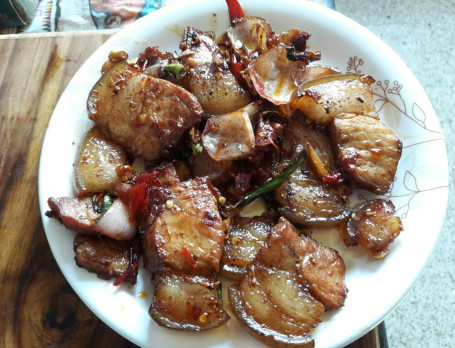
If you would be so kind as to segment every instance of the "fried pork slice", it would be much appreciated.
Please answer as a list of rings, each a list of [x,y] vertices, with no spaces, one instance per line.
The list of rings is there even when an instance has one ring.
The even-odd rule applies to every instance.
[[[314,347],[314,343],[310,334],[312,330],[321,320],[325,309],[324,305],[314,298],[301,283],[298,265],[300,254],[305,251],[305,246],[296,231],[288,221],[282,218],[267,239],[265,244],[260,250],[256,258],[247,268],[247,272],[237,285],[229,286],[229,300],[234,313],[244,327],[254,336],[270,346]]]
[[[344,240],[346,245],[361,245],[366,248],[373,257],[378,258],[383,258],[389,253],[389,245],[396,239],[403,229],[401,219],[396,215],[395,206],[389,199],[376,199],[360,205],[355,209],[347,223],[347,229],[345,232]]]
[[[187,276],[166,275],[158,277],[154,292],[154,298],[149,311],[150,316],[160,325],[170,328],[183,330],[196,331],[200,331],[212,329],[220,326],[228,320],[229,316],[226,311],[221,308],[216,288],[220,283],[203,277],[197,276]]]
[[[309,291],[312,296],[323,304],[327,310],[340,308],[343,304],[347,295],[347,290],[345,282],[346,267],[343,260],[336,250],[324,246],[308,236],[302,236],[303,244],[305,250],[299,261],[299,271],[301,278],[301,282]]]
[[[281,205],[278,209],[279,213],[293,222],[306,225],[313,225],[328,226],[336,224],[346,219],[350,215],[350,210],[346,204],[346,199],[349,189],[343,185],[333,186],[323,182],[308,170],[302,169],[298,169],[275,190],[275,199]]]
[[[254,265],[248,269],[254,276],[245,276],[237,286],[232,285],[228,288],[231,307],[235,315],[244,328],[253,336],[269,346],[298,347],[314,347],[314,342],[310,334],[311,330],[320,322],[324,311],[324,306],[310,295],[298,282],[294,273]]]
[[[148,76],[122,62],[114,66],[104,74],[91,90],[87,102],[90,119],[111,139],[136,156],[149,160],[155,160],[175,152],[180,144],[182,135],[188,130],[200,122],[202,114],[202,109],[195,96],[184,89],[168,81]]]
[[[112,192],[112,188],[117,184],[129,178],[122,178],[122,168],[126,167],[127,162],[126,153],[124,149],[110,140],[97,128],[93,127],[85,136],[78,150],[74,166],[74,184],[77,194],[82,194],[102,192]]]
[[[144,264],[146,269],[153,273],[161,273],[164,267],[177,274],[198,275],[211,275],[219,270],[221,255],[224,242],[224,228],[212,186],[207,179],[197,178],[187,181],[181,182],[169,187],[169,197],[147,231],[144,238]]]
[[[117,285],[123,282],[127,282],[133,285],[136,284],[138,268],[139,246],[138,240],[124,241],[115,240],[108,237],[104,237],[100,235],[89,235],[77,234],[75,237],[73,247],[75,254],[76,263],[79,267],[83,267],[89,271],[97,274],[99,278],[106,279],[117,278],[113,285]]]
[[[322,303],[326,309],[334,309],[342,306],[347,295],[347,289],[345,283],[345,278],[346,268],[343,260],[336,250],[322,245],[311,237],[304,235],[299,235],[295,227],[286,219],[281,217],[267,243],[273,245],[272,250],[274,254],[267,250],[267,257],[260,256],[264,262],[268,261],[270,266],[274,264],[278,265],[281,264],[280,268],[293,267],[291,259],[292,254],[296,254],[299,260],[298,265],[299,281],[311,294],[316,299]],[[286,243],[288,252],[288,262],[279,252],[276,246],[281,244]]]
[[[318,174],[322,179],[326,179],[330,176],[338,173],[337,160],[332,146],[330,134],[325,128],[306,123],[304,119],[300,117],[293,117],[284,128],[283,141],[281,145],[281,153],[283,157],[288,159],[295,158],[301,152],[306,149],[307,151],[309,165],[304,168],[313,169],[313,157],[317,157],[319,165],[325,173],[322,175]]]
[[[302,111],[308,120],[321,125],[329,125],[332,121],[339,113],[374,114],[376,113],[372,90],[370,86],[374,81],[371,77],[353,74],[336,74],[322,77],[312,80],[299,87],[299,97],[291,102],[290,106],[291,110],[297,109]]]
[[[235,217],[230,230],[229,236],[225,242],[221,262],[221,273],[225,276],[232,279],[239,279],[245,274],[247,265],[253,261],[258,251],[264,244],[265,240],[274,226],[275,220],[272,216],[265,215],[251,218]]]
[[[368,116],[348,114],[343,114],[335,118],[332,123],[331,128],[333,142],[336,149],[338,161],[343,170],[344,174],[350,178],[358,187],[366,189],[378,194],[387,193],[390,189],[391,185],[394,180],[398,164],[402,151],[402,143],[392,130],[376,119]]]
[[[164,198],[162,197],[151,197],[151,190],[155,188],[157,189],[166,188],[175,185],[180,182],[179,176],[173,163],[164,162],[159,165],[152,168],[146,168],[148,170],[133,176],[129,182],[127,188],[137,185],[145,185],[149,191],[148,192],[149,199],[151,199],[153,205],[153,201],[162,202]]]
[[[227,63],[222,55],[218,46],[209,36],[196,29],[191,27],[185,28],[184,37],[180,46],[182,50],[181,59],[183,65],[188,73],[188,77],[183,80],[183,84],[189,91],[195,95],[201,104],[205,112],[212,114],[221,114],[235,111],[248,104],[251,100],[249,93],[243,89],[230,71]]]
[[[275,191],[275,199],[281,206],[278,211],[288,219],[296,223],[308,225],[333,225],[347,218],[350,212],[346,204],[346,200],[350,193],[350,189],[340,181],[336,182],[332,178],[339,176],[336,158],[332,148],[329,132],[320,127],[306,124],[299,117],[293,117],[284,129],[283,141],[281,145],[281,153],[284,158],[293,158],[306,149],[308,156],[308,161],[297,170],[279,187]],[[333,186],[333,182],[338,183]]]
[[[223,161],[216,161],[209,155],[205,149],[201,153],[196,155],[192,155],[188,160],[188,164],[191,169],[193,176],[203,177],[207,176],[214,185],[225,182],[230,181],[231,177],[228,171],[235,165],[233,161],[229,160]]]
[[[97,220],[101,217],[101,214],[96,212],[93,207],[92,198],[88,197],[81,198],[73,197],[52,197],[48,199],[48,204],[51,210],[46,212],[46,216],[59,220],[67,228],[74,231],[86,234],[96,234],[100,232],[96,227]]]

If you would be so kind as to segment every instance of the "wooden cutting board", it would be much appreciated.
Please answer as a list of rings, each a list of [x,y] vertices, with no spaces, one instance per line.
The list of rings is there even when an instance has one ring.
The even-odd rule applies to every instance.
[[[131,347],[135,346],[112,330],[93,314],[76,295],[59,270],[48,245],[42,225],[38,201],[38,170],[41,147],[49,119],[57,102],[73,75],[91,53],[112,35],[113,31],[86,32],[10,35],[0,36],[0,155],[0,347]],[[348,347],[377,348],[385,337],[376,328]]]

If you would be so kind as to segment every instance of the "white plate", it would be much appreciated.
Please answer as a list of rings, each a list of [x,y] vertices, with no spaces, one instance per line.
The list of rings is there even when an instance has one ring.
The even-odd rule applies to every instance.
[[[313,34],[310,40],[311,49],[322,51],[323,63],[349,72],[360,72],[371,75],[379,82],[374,85],[375,96],[382,120],[393,129],[403,141],[404,147],[391,196],[404,223],[404,231],[392,246],[390,254],[383,260],[373,260],[356,248],[345,248],[336,233],[314,233],[315,238],[339,250],[346,263],[347,269],[346,281],[349,291],[344,307],[326,314],[323,321],[313,333],[317,347],[343,346],[362,336],[379,323],[401,301],[417,279],[434,246],[445,215],[448,191],[448,171],[445,144],[438,120],[426,95],[419,83],[407,67],[392,50],[365,28],[340,14],[309,2],[300,0],[286,0],[276,1],[250,0],[244,2],[245,13],[265,17],[277,32],[295,28],[305,29]],[[147,315],[152,293],[147,272],[141,269],[136,287],[114,287],[111,282],[102,280],[75,265],[72,244],[74,235],[57,222],[46,217],[47,197],[72,195],[72,166],[77,146],[82,136],[91,126],[86,110],[86,100],[90,89],[99,77],[100,67],[111,50],[126,50],[133,58],[148,45],[157,46],[165,50],[178,51],[180,36],[175,33],[186,25],[222,33],[228,26],[228,16],[224,0],[208,1],[184,2],[179,8],[167,7],[141,19],[117,34],[100,47],[77,72],[60,99],[51,118],[43,146],[39,174],[39,194],[43,223],[51,249],[65,277],[80,297],[97,316],[119,333],[140,346],[161,346],[165,341],[167,347],[254,347],[259,344],[233,319],[221,328],[202,333],[188,333],[161,328]],[[144,298],[138,295],[143,291],[149,295]]]

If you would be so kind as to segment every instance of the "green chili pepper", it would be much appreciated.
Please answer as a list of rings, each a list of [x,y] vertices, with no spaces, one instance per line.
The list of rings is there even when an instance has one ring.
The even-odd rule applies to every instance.
[[[164,73],[167,74],[171,75],[176,81],[178,81],[182,79],[186,76],[186,71],[184,66],[180,64],[176,63],[177,64],[169,64],[164,67],[163,70]]]
[[[289,177],[292,173],[296,171],[307,158],[306,152],[302,151],[297,157],[293,159],[289,165],[278,175],[275,177],[270,179],[262,185],[252,191],[245,196],[236,203],[234,207],[242,207],[253,201],[255,199],[263,195],[272,191],[283,183],[285,179]]]
[[[103,198],[103,209],[105,213],[112,205],[114,200],[113,199],[109,194],[105,194]]]
[[[222,290],[222,285],[220,281],[219,283],[216,287],[217,294],[219,302],[221,308],[223,307]],[[215,273],[214,271],[213,276],[215,281],[219,280],[218,279],[216,271]]]
[[[196,144],[192,144],[192,151],[193,155],[196,155],[194,156],[201,154],[203,151],[203,147],[199,142]]]
[[[110,208],[114,201],[113,197],[108,194],[107,194],[99,193],[101,194],[97,194],[92,197],[93,206],[94,210],[98,213],[103,214]]]
[[[267,110],[268,111],[263,111],[262,114],[264,116],[275,116],[279,115],[277,111]]]

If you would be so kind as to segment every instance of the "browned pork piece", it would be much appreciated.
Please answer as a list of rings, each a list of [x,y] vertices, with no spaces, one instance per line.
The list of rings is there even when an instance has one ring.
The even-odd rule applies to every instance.
[[[168,198],[151,224],[144,238],[144,267],[152,273],[161,273],[165,268],[177,274],[196,275],[211,275],[219,270],[221,254],[224,242],[224,228],[213,189],[208,179],[197,178],[187,181],[181,182],[169,187]]]
[[[360,245],[366,248],[373,257],[378,258],[383,258],[389,253],[389,246],[401,232],[403,228],[401,220],[396,214],[394,203],[387,199],[376,199],[362,204],[355,208],[347,224],[347,228],[344,232],[343,238],[346,245]]]
[[[46,216],[56,219],[63,223],[64,226],[70,230],[86,234],[95,234],[99,233],[96,227],[97,220],[101,217],[101,214],[95,211],[92,199],[91,197],[78,198],[76,197],[52,197],[48,199],[48,203],[50,210],[46,212]]]
[[[291,110],[297,109],[302,111],[307,119],[322,125],[329,125],[337,114],[341,113],[374,114],[376,113],[372,90],[370,86],[374,81],[371,77],[367,76],[352,74],[335,74],[311,80],[299,87],[298,98],[293,100],[290,105]]]
[[[77,265],[97,274],[101,278],[106,279],[117,278],[114,284],[117,285],[125,281],[133,285],[136,283],[138,268],[139,246],[136,240],[126,241],[115,240],[107,237],[78,234],[75,237],[73,246],[75,254],[75,259]]]
[[[291,119],[284,129],[283,140],[281,147],[281,152],[283,157],[289,159],[295,158],[298,154],[307,148],[307,142],[311,145],[314,150],[329,174],[333,173],[337,168],[337,161],[331,142],[330,133],[326,131],[326,129],[305,122],[301,117],[296,116]]]
[[[129,178],[125,174],[132,173],[132,169],[126,169],[127,161],[124,149],[105,136],[98,128],[93,127],[85,136],[78,149],[74,166],[74,181],[77,194],[95,193],[102,192],[112,192],[113,186]]]
[[[202,153],[191,156],[188,160],[188,164],[191,169],[193,176],[203,177],[205,176],[209,178],[211,182],[215,185],[221,182],[225,182],[231,180],[231,177],[228,172],[230,168],[232,168],[235,162],[231,160],[220,161],[216,161],[203,149]]]
[[[395,175],[402,150],[402,143],[397,137],[394,132],[378,120],[374,118],[362,115],[346,114],[342,114],[337,116],[333,121],[331,127],[332,139],[337,152],[338,160],[344,174],[354,182],[358,187],[366,189],[378,194],[389,192],[391,185],[395,179]]]
[[[297,255],[299,260],[298,263],[299,282],[310,292],[312,296],[322,303],[326,309],[334,309],[342,306],[347,294],[347,289],[345,283],[345,278],[346,268],[343,260],[336,250],[322,245],[311,237],[304,235],[299,236],[295,227],[287,219],[281,218],[273,230],[275,234],[272,234],[267,243],[273,246],[270,252],[267,250],[267,257],[264,262],[269,262],[269,268],[274,264],[280,268],[292,267],[290,260],[283,262],[282,256],[276,246],[286,241],[287,248]],[[261,249],[261,253],[266,252],[265,249]]]
[[[314,347],[314,341],[310,334],[311,330],[321,321],[324,311],[324,306],[310,295],[297,281],[297,274],[290,272],[267,268],[260,265],[253,265],[248,268],[252,276],[245,276],[237,286],[229,286],[229,299],[231,307],[235,315],[244,328],[255,338],[272,347]]]
[[[111,139],[136,156],[149,160],[155,160],[172,153],[179,144],[183,134],[192,127],[200,122],[202,114],[202,109],[196,98],[184,89],[168,81],[148,76],[124,62],[120,62],[115,65],[101,77],[90,92],[87,103],[90,119]]]
[[[282,217],[267,239],[254,260],[247,268],[247,272],[237,285],[229,286],[229,294],[230,304],[236,316],[244,327],[254,336],[266,344],[273,346],[314,347],[314,342],[309,332],[320,322],[326,308],[337,308],[342,305],[346,296],[346,288],[344,283],[345,271],[344,262],[335,250],[323,246],[308,237],[300,237],[292,224]]]
[[[186,27],[183,40],[180,46],[182,50],[181,61],[188,73],[188,77],[183,80],[183,85],[196,96],[205,112],[212,114],[219,114],[228,113],[237,110],[246,105],[251,101],[249,93],[241,87],[236,79],[230,71],[228,66],[217,45],[209,36],[196,29],[191,27]]]
[[[345,191],[343,187],[334,187],[322,182],[306,171],[297,169],[275,192],[275,199],[281,206],[278,210],[281,214],[293,222],[308,225],[333,225],[345,219],[350,215],[350,209],[346,206]]]
[[[322,182],[313,174],[307,170],[298,169],[279,187],[275,190],[275,199],[281,206],[277,209],[283,216],[296,223],[307,225],[314,225],[327,226],[336,224],[346,219],[350,215],[350,210],[346,204],[346,189],[343,185],[333,186]]]
[[[229,233],[229,236],[225,242],[221,262],[221,273],[225,276],[232,279],[239,279],[245,274],[247,265],[253,261],[258,251],[264,244],[264,242],[274,226],[275,220],[273,216],[264,214],[264,215],[251,218],[245,218],[237,216],[233,219],[232,226]]]
[[[345,219],[349,216],[350,211],[346,203],[351,190],[342,183],[332,179],[331,175],[338,175],[335,155],[332,148],[329,134],[322,128],[307,124],[297,117],[293,117],[285,128],[281,151],[284,158],[293,158],[310,146],[311,150],[308,154],[308,161],[288,177],[275,191],[275,198],[279,205],[278,211],[289,220],[296,223],[308,225],[333,225]],[[321,173],[314,171],[314,156],[317,156],[320,166],[327,172],[326,176],[321,177]]]
[[[154,292],[154,298],[149,311],[150,316],[159,324],[166,327],[176,329],[194,331],[200,331],[212,329],[221,326],[229,319],[229,315],[221,307],[216,288],[220,282],[197,276],[190,276],[164,275],[158,277]]]
[[[323,246],[313,239],[307,236],[302,236],[302,250],[300,254],[299,270],[302,282],[309,291],[312,296],[323,304],[327,310],[340,308],[343,304],[347,295],[347,290],[344,280],[346,269],[344,262],[336,250]]]

